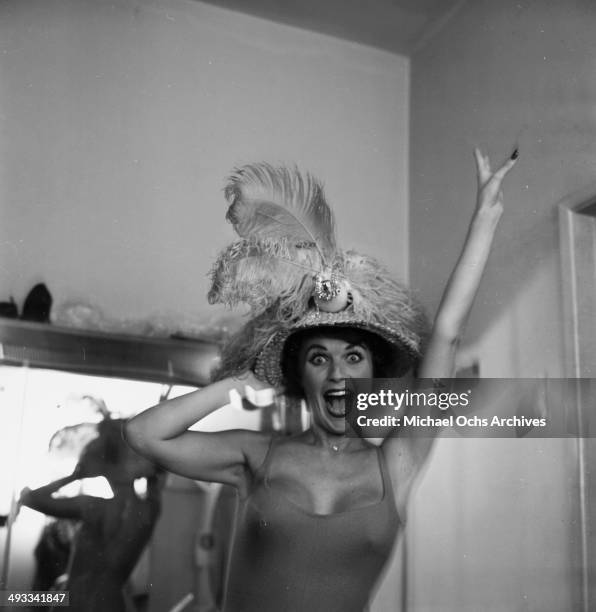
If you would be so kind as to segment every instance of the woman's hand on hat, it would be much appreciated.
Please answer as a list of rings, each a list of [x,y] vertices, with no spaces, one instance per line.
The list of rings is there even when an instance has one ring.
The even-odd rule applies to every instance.
[[[250,370],[238,375],[233,378],[234,386],[230,393],[230,399],[232,404],[237,406],[241,403],[242,407],[247,410],[253,410],[274,404],[276,398],[283,390],[274,388],[267,383],[261,380]]]
[[[496,171],[492,171],[489,157],[478,148],[474,148],[474,154],[476,165],[478,183],[478,187],[476,211],[477,215],[485,216],[496,221],[500,218],[503,210],[503,201],[502,186],[503,180],[516,163],[518,158],[518,149],[516,147],[511,155]]]

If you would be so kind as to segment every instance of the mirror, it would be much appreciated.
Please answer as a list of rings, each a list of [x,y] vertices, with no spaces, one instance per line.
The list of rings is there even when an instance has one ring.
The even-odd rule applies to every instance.
[[[0,404],[2,411],[2,426],[0,430],[0,460],[4,466],[14,466],[0,472],[0,515],[4,518],[0,536],[2,555],[2,581],[7,589],[49,590],[57,585],[68,570],[68,554],[75,536],[76,522],[54,519],[24,507],[15,508],[15,499],[23,487],[36,488],[72,473],[86,444],[97,437],[97,426],[108,414],[111,419],[127,418],[165,399],[189,392],[204,384],[218,354],[218,346],[207,342],[153,339],[76,331],[38,324],[1,320],[0,325]],[[160,610],[192,602],[199,606],[212,606],[219,597],[235,503],[235,496],[221,487],[169,475],[161,492],[161,511],[148,546],[138,560],[127,584],[127,596],[137,609]],[[238,410],[230,406],[219,411],[201,423],[200,429],[217,430],[238,427],[253,429],[260,427],[259,413]],[[58,496],[90,495],[108,500],[115,498],[109,482],[104,478],[86,478],[59,489]],[[140,498],[147,495],[147,479],[137,479],[134,485]],[[163,558],[173,560],[164,568]]]

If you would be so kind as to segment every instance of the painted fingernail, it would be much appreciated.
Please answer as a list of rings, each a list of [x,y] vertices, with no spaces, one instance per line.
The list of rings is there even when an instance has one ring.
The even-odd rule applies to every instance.
[[[516,147],[513,151],[510,157],[511,160],[516,160],[519,156],[519,149]]]

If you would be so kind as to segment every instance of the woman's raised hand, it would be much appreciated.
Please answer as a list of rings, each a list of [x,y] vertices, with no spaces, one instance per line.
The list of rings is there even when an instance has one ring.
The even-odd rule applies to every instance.
[[[476,208],[476,213],[480,215],[492,217],[497,222],[503,211],[503,204],[502,183],[505,177],[517,162],[518,156],[518,150],[516,147],[508,159],[494,173],[491,169],[489,157],[482,152],[479,148],[474,148],[474,154],[476,165],[478,185]]]

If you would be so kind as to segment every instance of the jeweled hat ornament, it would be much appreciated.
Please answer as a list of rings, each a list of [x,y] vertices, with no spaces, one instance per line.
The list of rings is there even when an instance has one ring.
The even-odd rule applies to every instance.
[[[427,328],[424,314],[407,289],[392,277],[386,268],[375,259],[352,251],[342,251],[336,244],[334,216],[326,201],[320,182],[308,173],[303,174],[296,168],[258,163],[237,168],[229,179],[224,191],[229,207],[226,216],[240,238],[220,254],[212,270],[212,284],[208,297],[210,303],[221,303],[231,307],[243,302],[250,306],[252,316],[245,326],[227,342],[222,351],[222,360],[216,378],[234,375],[252,369],[259,378],[274,386],[283,382],[281,366],[283,348],[288,337],[298,330],[321,326],[360,328],[378,335],[396,351],[403,372],[419,359]]]

